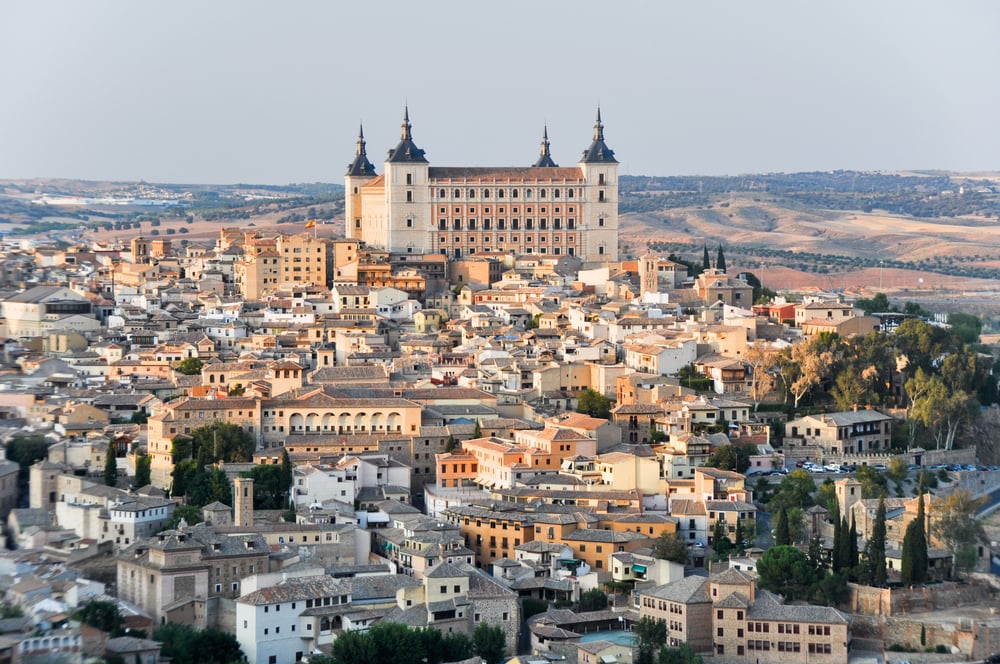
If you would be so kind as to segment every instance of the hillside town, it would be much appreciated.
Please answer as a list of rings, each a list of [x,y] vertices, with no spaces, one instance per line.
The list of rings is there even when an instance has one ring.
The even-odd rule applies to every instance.
[[[777,295],[745,271],[728,268],[721,244],[699,256],[618,256],[618,163],[606,141],[600,112],[580,164],[561,168],[552,160],[546,128],[536,164],[526,168],[432,167],[415,141],[407,109],[399,141],[379,170],[369,162],[363,131],[345,179],[345,237],[319,237],[314,220],[291,233],[225,225],[208,240],[136,236],[126,242],[5,239],[0,265],[0,430],[7,457],[0,464],[0,509],[9,550],[0,554],[0,662],[166,662],[182,628],[225,636],[248,663],[344,662],[345,643],[378,629],[432,629],[460,644],[461,657],[423,661],[638,663],[671,648],[714,662],[845,662],[859,652],[929,651],[975,660],[1000,651],[997,587],[986,582],[994,554],[977,516],[995,501],[1000,475],[966,432],[979,410],[997,402],[992,358],[958,336],[960,319],[872,306],[817,287]]]

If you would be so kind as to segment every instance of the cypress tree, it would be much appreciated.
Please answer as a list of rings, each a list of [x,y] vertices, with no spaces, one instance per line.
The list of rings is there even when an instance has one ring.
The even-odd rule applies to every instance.
[[[833,518],[834,531],[833,544],[831,552],[831,568],[834,573],[838,573],[843,565],[843,561],[841,557],[842,545],[842,541],[844,538],[844,534],[841,529],[841,525],[842,521],[839,514],[839,508],[835,503],[835,508],[832,516]]]
[[[872,530],[871,537],[866,548],[867,565],[870,572],[870,583],[877,587],[883,587],[887,580],[887,573],[885,555],[886,523],[885,497],[881,495]]]
[[[859,565],[859,556],[856,521],[853,512],[852,514],[848,540],[848,567],[853,571]]]
[[[711,268],[709,253],[708,248],[707,250],[707,244],[703,246],[703,252],[702,271],[707,270]]]
[[[922,484],[918,494],[919,503],[916,518],[907,525],[903,541],[901,568],[901,579],[904,584],[921,583],[927,580],[928,562],[925,516],[923,489]]]
[[[791,545],[787,511],[785,506],[782,506],[778,513],[775,528],[775,533],[774,537],[776,546]]]
[[[735,534],[735,545],[739,553],[743,553],[745,549],[744,541],[745,537],[742,524],[742,519],[737,518],[737,522]]]
[[[841,519],[841,525],[840,529],[841,535],[839,543],[839,557],[840,567],[833,570],[837,573],[841,573],[850,567],[850,531],[846,514]]]
[[[808,551],[807,555],[812,569],[813,569],[815,578],[820,579],[824,576],[825,569],[825,565],[823,556],[822,543],[819,537],[815,536],[810,539]]]
[[[724,274],[727,270],[726,263],[723,250],[721,243],[718,248],[717,258],[716,263],[716,269]]]
[[[117,482],[117,466],[115,445],[114,441],[109,441],[106,453],[106,458],[104,472],[104,481],[107,486],[115,486]]]

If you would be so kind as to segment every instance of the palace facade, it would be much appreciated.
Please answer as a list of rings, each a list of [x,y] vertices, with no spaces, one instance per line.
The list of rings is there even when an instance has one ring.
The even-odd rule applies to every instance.
[[[355,157],[345,176],[346,210],[346,236],[396,253],[439,254],[454,258],[493,253],[531,254],[549,257],[576,256],[588,265],[618,260],[618,163],[604,139],[604,129],[598,109],[592,142],[575,167],[559,167],[550,156],[547,128],[543,134],[540,155],[531,167],[433,167],[414,142],[407,110],[404,114],[400,142],[388,155],[381,175],[367,158],[363,131],[358,134]]]

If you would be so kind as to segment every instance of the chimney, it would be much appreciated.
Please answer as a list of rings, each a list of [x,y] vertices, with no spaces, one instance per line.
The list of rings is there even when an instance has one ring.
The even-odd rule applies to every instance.
[[[237,527],[253,527],[253,478],[238,477],[234,479],[234,522]]]

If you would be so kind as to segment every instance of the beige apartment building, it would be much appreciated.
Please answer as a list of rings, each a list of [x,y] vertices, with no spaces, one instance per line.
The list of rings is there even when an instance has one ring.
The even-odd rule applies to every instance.
[[[674,646],[687,643],[698,652],[713,653],[715,661],[748,663],[793,662],[847,662],[850,638],[847,616],[834,608],[808,605],[786,605],[780,596],[758,588],[754,577],[742,571],[730,569],[709,577],[689,577],[639,592],[639,616],[665,620],[668,628],[667,645]]]

